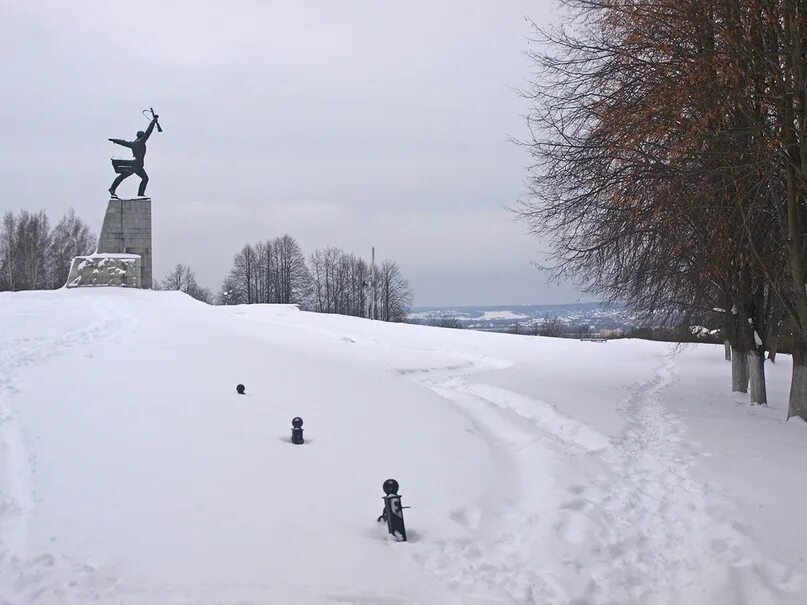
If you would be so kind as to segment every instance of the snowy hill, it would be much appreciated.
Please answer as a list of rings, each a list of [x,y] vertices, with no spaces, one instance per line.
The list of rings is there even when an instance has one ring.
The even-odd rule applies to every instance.
[[[807,602],[807,528],[802,521],[807,492],[807,426],[783,421],[790,367],[786,355],[769,368],[770,408],[751,408],[727,391],[729,369],[718,347],[698,344],[672,357],[670,345],[632,340],[595,343],[379,323],[355,318],[309,314],[284,306],[210,307],[177,293],[103,289],[0,294],[0,603],[84,604],[463,604],[802,604]],[[380,523],[382,482],[390,476],[400,482],[410,542],[389,542]],[[304,417],[306,445],[289,444],[290,419]],[[235,395],[236,383],[246,384],[246,396]]]

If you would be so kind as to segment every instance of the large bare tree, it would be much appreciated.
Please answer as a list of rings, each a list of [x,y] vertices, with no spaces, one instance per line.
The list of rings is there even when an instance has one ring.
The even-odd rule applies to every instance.
[[[807,158],[805,91],[804,13],[796,0],[569,0],[570,27],[538,32],[542,49],[531,54],[537,69],[529,97],[532,138],[524,142],[534,160],[529,176],[531,195],[519,210],[534,231],[552,237],[557,274],[574,275],[593,291],[624,300],[656,317],[682,319],[716,309],[733,348],[733,388],[744,391],[751,375],[751,402],[765,403],[764,350],[772,326],[791,325],[794,361],[789,413],[807,417],[807,291],[805,287],[805,178]]]

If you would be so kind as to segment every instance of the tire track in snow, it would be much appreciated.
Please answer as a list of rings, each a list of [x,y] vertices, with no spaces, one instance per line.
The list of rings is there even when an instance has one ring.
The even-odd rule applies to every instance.
[[[419,545],[415,556],[423,566],[464,595],[463,603],[569,603],[569,595],[552,569],[541,567],[535,555],[545,550],[546,519],[543,512],[551,498],[552,480],[547,470],[554,465],[555,450],[583,453],[609,447],[606,439],[585,425],[561,415],[550,406],[506,389],[469,382],[467,377],[480,372],[509,366],[510,362],[480,357],[462,356],[466,363],[443,367],[400,371],[410,378],[432,390],[451,403],[468,418],[490,449],[493,469],[485,495],[479,500],[455,510],[451,517],[467,529],[467,538]]]

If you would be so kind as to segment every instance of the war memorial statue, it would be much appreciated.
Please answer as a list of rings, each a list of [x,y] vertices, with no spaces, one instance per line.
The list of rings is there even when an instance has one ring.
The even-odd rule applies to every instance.
[[[141,180],[138,190],[138,197],[144,197],[149,178],[144,169],[144,160],[146,152],[146,142],[151,135],[156,125],[158,132],[163,132],[158,121],[159,116],[154,113],[153,109],[149,109],[152,118],[146,131],[138,131],[134,141],[113,138],[107,139],[111,142],[131,149],[134,159],[132,160],[112,159],[113,168],[118,175],[108,190],[113,198],[117,197],[116,190],[122,181],[135,173]]]
[[[112,165],[118,175],[109,189],[110,197],[104,217],[96,249],[93,254],[74,257],[66,285],[69,288],[90,287],[105,287],[152,288],[152,230],[151,199],[145,196],[148,177],[144,169],[144,160],[146,152],[146,143],[155,128],[162,133],[157,115],[150,109],[143,112],[150,121],[146,131],[139,131],[134,141],[110,138],[111,142],[131,149],[134,159],[112,159]],[[141,177],[137,198],[121,199],[116,194],[117,186],[132,173]]]

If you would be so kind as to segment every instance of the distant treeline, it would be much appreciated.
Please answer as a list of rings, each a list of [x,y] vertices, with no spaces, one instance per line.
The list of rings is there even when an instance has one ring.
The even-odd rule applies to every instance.
[[[245,246],[235,255],[232,266],[217,295],[197,283],[194,271],[187,265],[179,264],[161,280],[155,283],[155,289],[182,291],[197,299],[210,304],[244,304],[265,303],[298,304],[306,310],[376,318],[386,321],[404,321],[412,302],[413,291],[397,263],[391,260],[384,260],[376,267],[374,279],[371,265],[364,259],[335,247],[316,250],[307,258],[296,240],[288,234]],[[0,231],[0,290],[54,289],[65,285],[72,257],[91,253],[95,250],[96,238],[71,208],[51,231],[47,213],[21,211],[17,214],[6,212]]]
[[[413,291],[397,263],[391,260],[383,260],[376,268],[374,281],[371,264],[359,257],[335,247],[316,250],[307,258],[296,240],[288,234],[273,239],[246,245],[235,255],[231,269],[217,296],[219,304],[241,304],[264,303],[299,304],[304,309],[324,313],[333,313],[374,318],[386,321],[404,321],[413,300]]]
[[[628,326],[613,329],[605,328],[598,329],[588,325],[567,323],[556,317],[546,317],[540,322],[517,322],[504,328],[489,330],[510,334],[579,339],[591,338],[620,339],[629,338],[676,343],[725,344],[726,338],[722,329],[710,329],[697,325],[691,325],[686,322],[663,326]],[[778,353],[792,354],[792,338],[786,333],[775,340],[769,340],[766,350],[767,358],[774,362]],[[463,327],[458,320],[444,317],[442,322],[429,324],[449,327]]]
[[[72,257],[92,253],[96,247],[96,238],[85,223],[71,209],[66,212],[52,230],[46,212],[30,213],[22,209],[17,215],[9,211],[4,214],[0,228],[0,291],[13,291],[39,289],[54,289],[62,287],[66,283]]]

